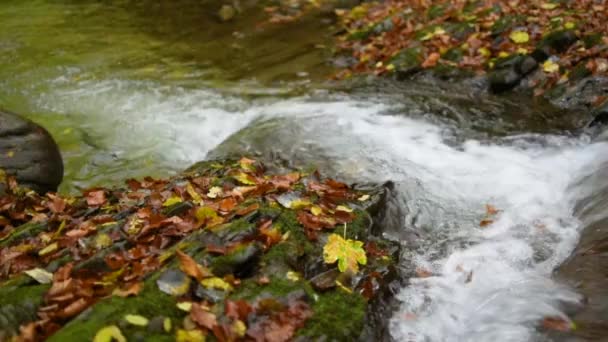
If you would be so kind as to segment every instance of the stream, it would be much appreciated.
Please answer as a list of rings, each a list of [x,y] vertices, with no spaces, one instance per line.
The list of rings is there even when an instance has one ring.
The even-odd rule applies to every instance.
[[[321,47],[333,38],[315,18],[285,27],[254,28],[264,14],[244,5],[243,12],[234,22],[220,23],[210,2],[186,0],[168,2],[132,1],[3,0],[0,6],[0,107],[22,114],[45,126],[58,141],[67,167],[61,191],[68,193],[96,185],[118,185],[128,177],[169,176],[202,159],[247,153],[283,159],[296,166],[316,165],[326,173],[356,183],[393,181],[395,185],[394,214],[385,233],[404,242],[403,269],[415,275],[399,293],[400,307],[389,323],[391,335],[397,341],[544,341],[550,338],[536,327],[544,317],[567,317],[564,310],[583,301],[577,290],[553,278],[553,272],[572,253],[584,228],[608,217],[608,143],[580,129],[587,118],[585,113],[568,113],[545,104],[512,96],[495,97],[471,92],[472,84],[444,84],[435,80],[326,83],[324,76],[331,68]]]

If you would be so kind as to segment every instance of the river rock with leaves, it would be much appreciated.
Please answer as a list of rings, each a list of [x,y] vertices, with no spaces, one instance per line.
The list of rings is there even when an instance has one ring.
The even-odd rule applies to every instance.
[[[199,341],[208,340],[228,341],[243,340],[270,341],[304,340],[344,340],[380,338],[387,332],[384,324],[391,313],[391,291],[400,281],[396,266],[400,245],[382,238],[372,217],[381,213],[386,190],[382,186],[361,190],[331,179],[322,178],[318,172],[295,171],[275,175],[259,162],[244,157],[239,160],[202,162],[170,180],[128,180],[125,189],[94,188],[74,198],[51,193],[42,196],[19,187],[13,177],[6,180],[8,195],[0,198],[0,280],[0,339],[65,341],[70,340],[118,341],[157,340]]]
[[[16,114],[0,110],[0,169],[15,176],[21,184],[41,193],[48,191],[56,191],[63,178],[63,161],[57,145],[49,133],[42,127]],[[4,192],[0,184],[0,195]]]

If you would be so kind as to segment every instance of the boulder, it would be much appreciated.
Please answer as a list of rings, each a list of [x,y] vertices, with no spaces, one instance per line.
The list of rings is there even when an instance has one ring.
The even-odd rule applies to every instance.
[[[16,114],[0,110],[0,169],[15,176],[20,184],[40,193],[51,191],[56,191],[63,178],[63,162],[57,145],[49,133],[42,127]]]

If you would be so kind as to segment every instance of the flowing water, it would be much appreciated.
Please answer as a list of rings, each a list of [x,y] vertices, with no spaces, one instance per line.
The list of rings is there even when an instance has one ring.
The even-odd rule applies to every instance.
[[[567,113],[517,98],[500,98],[469,94],[471,85],[444,85],[423,81],[419,83],[327,86],[321,79],[328,69],[319,45],[332,38],[316,18],[293,26],[256,29],[263,16],[242,4],[244,13],[233,23],[220,23],[215,17],[216,6],[204,1],[177,1],[173,2],[6,0],[0,4],[0,107],[24,114],[46,126],[60,143],[67,167],[62,191],[68,192],[98,184],[118,184],[127,177],[164,176],[177,172],[202,158],[247,152],[286,159],[297,165],[317,164],[325,171],[353,182],[393,181],[396,185],[395,214],[386,233],[404,242],[403,271],[419,271],[397,295],[402,305],[390,322],[391,336],[401,341],[541,341],[548,338],[536,326],[546,316],[565,317],[564,308],[582,300],[581,294],[552,278],[552,271],[569,256],[585,227],[606,218],[608,203],[608,178],[602,177],[608,164],[608,145],[577,129],[586,118],[584,113]],[[581,202],[596,209],[587,212],[580,210]]]

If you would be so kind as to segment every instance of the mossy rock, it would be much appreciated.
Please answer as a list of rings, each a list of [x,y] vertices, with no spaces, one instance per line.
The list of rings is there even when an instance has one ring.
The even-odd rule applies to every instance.
[[[115,327],[129,341],[169,341],[189,331],[198,331],[210,340],[230,338],[238,340],[266,334],[271,326],[287,324],[290,338],[317,340],[351,340],[381,336],[386,330],[391,311],[375,309],[374,303],[392,296],[389,287],[400,281],[396,267],[400,245],[384,239],[373,217],[382,213],[386,190],[382,185],[356,190],[335,181],[323,179],[316,173],[304,173],[294,170],[286,175],[271,174],[266,170],[284,167],[266,166],[249,159],[200,162],[171,180],[130,181],[128,189],[93,189],[105,193],[103,204],[90,191],[74,199],[63,198],[65,206],[57,210],[57,199],[32,193],[9,194],[16,207],[26,213],[36,210],[38,223],[24,222],[29,214],[8,216],[15,227],[2,239],[3,256],[9,256],[0,279],[0,337],[6,339],[19,334],[52,341],[91,340],[105,327]],[[366,263],[359,265],[358,272],[339,272],[337,265],[324,262],[324,245],[331,234],[365,243]],[[176,212],[163,202],[177,196],[190,206]],[[301,196],[287,203],[282,198],[285,194]],[[208,320],[201,320],[195,310],[203,310]],[[315,218],[324,218],[318,229]],[[86,211],[82,204],[88,201],[91,208]],[[57,220],[66,221],[58,228]]]

